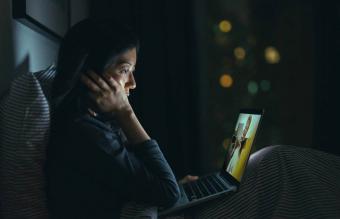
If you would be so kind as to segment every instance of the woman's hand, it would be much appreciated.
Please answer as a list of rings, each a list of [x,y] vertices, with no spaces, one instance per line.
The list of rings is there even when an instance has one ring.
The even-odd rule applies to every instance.
[[[186,176],[180,180],[179,179],[179,184],[183,184],[193,181],[197,180],[199,177],[197,176],[188,175]]]
[[[113,113],[118,114],[126,112],[130,112],[132,109],[127,96],[123,87],[112,77],[105,75],[102,77],[92,71],[87,72],[89,73],[81,75],[81,81],[89,88],[91,92],[89,94],[90,99],[94,102],[95,108],[94,110],[98,111],[102,113]]]
[[[145,141],[151,139],[139,122],[128,100],[128,98],[122,85],[119,84],[114,78],[107,76],[100,77],[100,76],[93,72],[89,72],[88,75],[84,75],[80,78],[86,86],[90,89],[90,97],[94,102],[95,109],[93,110],[98,110],[103,113],[114,113],[120,125],[128,140],[132,144],[137,144]]]

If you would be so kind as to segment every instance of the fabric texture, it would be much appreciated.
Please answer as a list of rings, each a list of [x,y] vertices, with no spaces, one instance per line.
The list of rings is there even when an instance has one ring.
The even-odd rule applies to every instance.
[[[1,218],[48,218],[48,213],[46,203],[45,177],[43,171],[45,160],[45,152],[49,134],[50,116],[50,111],[48,101],[45,96],[48,92],[50,85],[55,73],[55,68],[53,65],[45,70],[34,73],[27,72],[21,75],[12,81],[9,91],[3,98],[0,104],[0,168],[0,188]]]
[[[152,206],[150,205],[133,202],[128,202],[130,203],[126,203],[123,207],[120,214],[120,219],[157,219],[158,217],[158,211],[156,206]]]
[[[33,74],[39,82],[41,88],[47,100],[50,101],[50,94],[52,86],[52,84],[56,74],[56,68],[54,64],[53,64],[46,69],[41,71],[35,72]]]
[[[209,218],[279,218],[340,218],[340,157],[315,150],[300,147],[290,146],[272,146],[267,148],[263,149],[252,155],[249,161],[246,174],[238,192],[229,196],[201,205],[197,208],[192,209],[196,218],[202,219]]]

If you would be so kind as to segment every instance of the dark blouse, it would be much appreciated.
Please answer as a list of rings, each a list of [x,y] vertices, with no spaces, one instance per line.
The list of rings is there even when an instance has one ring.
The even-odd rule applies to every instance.
[[[149,140],[136,145],[125,145],[122,130],[110,122],[104,122],[88,115],[84,115],[65,123],[56,120],[51,130],[50,143],[47,154],[47,172],[49,208],[53,218],[119,218],[120,210],[125,201],[133,200],[165,207],[173,205],[178,199],[180,194],[177,182],[171,169],[155,140]]]

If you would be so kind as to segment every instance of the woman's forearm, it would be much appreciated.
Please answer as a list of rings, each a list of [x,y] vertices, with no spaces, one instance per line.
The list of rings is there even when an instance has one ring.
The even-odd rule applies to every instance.
[[[128,110],[124,110],[124,111],[117,114],[117,119],[123,131],[126,136],[129,143],[132,144],[137,144],[145,141],[150,139],[149,135],[146,132],[140,123],[134,112],[132,108]]]

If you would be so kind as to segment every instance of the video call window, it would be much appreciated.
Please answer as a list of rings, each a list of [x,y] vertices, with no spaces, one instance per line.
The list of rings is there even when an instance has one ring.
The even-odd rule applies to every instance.
[[[260,115],[246,114],[240,114],[235,128],[234,133],[231,139],[232,139],[227,149],[225,160],[225,171],[226,171],[239,181],[240,181],[246,166],[247,160],[250,154],[252,145],[255,137],[259,122],[261,117]]]

